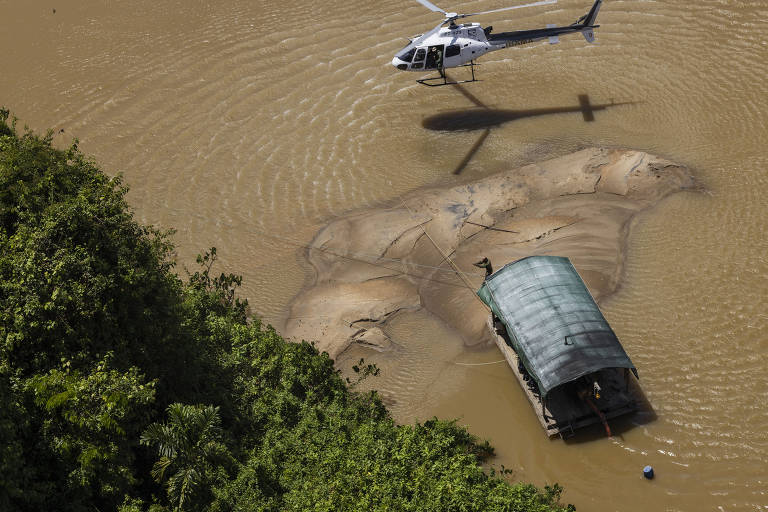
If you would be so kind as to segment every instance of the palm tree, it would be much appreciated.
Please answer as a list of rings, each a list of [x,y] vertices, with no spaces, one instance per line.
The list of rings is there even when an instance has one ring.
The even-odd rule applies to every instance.
[[[162,483],[166,478],[167,474],[171,473],[167,481],[167,492],[176,511],[186,510],[191,504],[191,499],[201,485],[206,483],[210,467],[228,456],[228,450],[220,440],[222,433],[218,407],[175,403],[167,408],[168,423],[153,423],[144,431],[140,442],[145,445],[156,445],[160,459],[154,464],[151,474],[158,483]]]

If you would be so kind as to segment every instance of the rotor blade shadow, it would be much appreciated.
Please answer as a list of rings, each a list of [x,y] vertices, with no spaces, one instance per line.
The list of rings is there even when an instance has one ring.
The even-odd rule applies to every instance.
[[[471,147],[471,148],[453,171],[453,175],[459,175],[465,168],[479,150],[490,133],[490,128],[484,129],[484,131]],[[461,93],[467,99],[481,109],[488,109],[488,107],[480,100],[459,83],[457,83],[452,86]],[[446,80],[455,81],[449,77],[446,75]]]
[[[538,116],[577,112],[581,112],[586,122],[594,121],[594,112],[603,110],[613,107],[633,104],[637,102],[625,102],[590,105],[588,95],[579,95],[579,106],[555,107],[521,110],[491,109],[486,107],[442,112],[425,118],[421,123],[424,128],[435,131],[468,131],[492,128],[514,120]]]
[[[490,133],[490,128],[484,129],[484,131],[473,145],[465,156],[458,165],[453,171],[453,175],[459,175],[464,169],[468,164],[480,148]]]
[[[463,86],[459,83],[453,84],[453,86],[457,90],[470,101],[478,107],[486,109],[489,108],[485,104],[472,94]],[[446,74],[446,79],[452,81],[456,81],[451,78]]]

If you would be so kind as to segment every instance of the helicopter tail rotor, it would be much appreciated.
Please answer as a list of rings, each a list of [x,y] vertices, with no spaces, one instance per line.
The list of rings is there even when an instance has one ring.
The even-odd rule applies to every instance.
[[[583,22],[585,26],[594,26],[598,13],[602,3],[602,0],[596,0],[588,14],[584,16],[584,20]]]

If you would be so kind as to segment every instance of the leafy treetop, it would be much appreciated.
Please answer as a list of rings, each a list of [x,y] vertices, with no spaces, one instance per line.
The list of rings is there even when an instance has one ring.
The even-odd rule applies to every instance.
[[[542,490],[526,483],[509,484],[506,473],[485,472],[480,465],[493,451],[454,422],[435,419],[411,426],[395,424],[376,393],[359,393],[352,389],[359,379],[377,375],[377,366],[360,361],[356,382],[344,382],[329,357],[307,342],[289,343],[248,313],[248,303],[236,296],[241,277],[212,271],[217,257],[215,247],[198,258],[199,269],[182,281],[175,273],[170,234],[135,222],[120,177],[108,178],[73,145],[63,151],[52,147],[52,135],[19,134],[6,109],[0,109],[0,510],[34,511],[55,505],[63,511],[264,510],[495,510],[540,512],[569,510],[557,504],[562,489],[556,485]]]

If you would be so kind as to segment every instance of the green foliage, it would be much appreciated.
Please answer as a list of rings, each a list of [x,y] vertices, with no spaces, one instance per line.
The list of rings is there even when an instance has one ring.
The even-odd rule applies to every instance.
[[[246,320],[248,304],[247,300],[239,299],[235,294],[236,288],[242,284],[242,276],[222,273],[218,276],[211,278],[211,269],[217,258],[217,249],[213,247],[202,255],[197,255],[197,264],[202,268],[193,274],[189,274],[189,282],[188,287],[199,294],[199,298],[206,299],[211,302],[205,310],[215,310],[219,315],[231,316],[244,323]]]
[[[217,257],[215,247],[198,258],[199,267],[184,283],[175,275],[169,234],[136,223],[125,201],[126,190],[118,178],[108,178],[80,153],[76,143],[64,151],[51,147],[51,135],[18,134],[8,111],[0,108],[0,509],[26,511],[55,507],[67,511],[118,510],[125,512],[183,510],[447,510],[564,511],[557,503],[562,490],[558,485],[541,490],[526,484],[509,485],[502,474],[484,472],[480,463],[494,452],[454,422],[434,419],[414,426],[396,425],[375,393],[356,393],[355,384],[379,373],[375,364],[359,361],[355,378],[345,382],[326,353],[320,354],[311,343],[287,343],[270,327],[248,316],[248,303],[236,296],[241,277],[212,271]]]
[[[0,108],[0,136],[4,136],[6,135],[11,136],[15,134],[15,120],[13,120],[13,124],[10,126],[8,126],[7,121],[10,114],[9,110],[4,108]]]
[[[172,265],[167,258],[171,248],[166,234],[141,226],[133,221],[124,199],[126,191],[118,178],[108,179],[78,152],[76,143],[66,151],[52,149],[49,138],[39,138],[29,133],[20,137],[0,136],[0,294],[4,306],[0,311],[0,356],[21,378],[52,368],[64,357],[76,368],[87,366],[113,351],[116,361],[131,361],[153,375],[161,373],[169,357],[175,357],[171,341],[177,337],[181,285],[171,271]]]
[[[356,376],[354,380],[347,377],[346,381],[350,389],[354,388],[361,382],[372,376],[378,376],[381,370],[373,363],[366,364],[364,358],[360,358],[359,362],[351,367]]]
[[[191,510],[195,508],[192,501],[195,494],[210,488],[211,478],[217,464],[226,463],[230,458],[227,448],[221,441],[222,433],[218,407],[208,406],[193,406],[176,403],[168,407],[168,423],[152,423],[144,432],[141,438],[142,444],[155,446],[160,458],[154,465],[151,474],[157,482],[167,482],[168,497],[176,510]]]
[[[528,485],[510,486],[505,480],[486,474],[478,463],[493,452],[487,444],[478,444],[473,436],[454,422],[431,420],[422,425],[406,426],[394,424],[375,393],[364,394],[350,393],[326,354],[319,354],[309,343],[291,344],[283,342],[272,329],[241,325],[232,327],[228,336],[233,342],[228,364],[237,368],[235,394],[239,399],[240,414],[246,419],[240,438],[250,451],[240,454],[241,466],[236,478],[216,487],[211,510],[524,510],[539,511],[562,510],[557,504],[559,493],[548,494]],[[358,368],[375,372],[375,366],[361,362]]]
[[[109,368],[111,356],[97,363],[86,375],[79,370],[71,370],[70,362],[64,362],[61,369],[52,369],[48,373],[34,376],[26,381],[24,389],[46,416],[39,433],[49,444],[50,453],[63,469],[68,469],[67,487],[77,489],[80,494],[88,492],[95,496],[120,500],[138,482],[133,473],[134,458],[132,452],[138,430],[148,421],[155,394],[154,382],[147,383],[137,368],[132,367],[126,373]]]
[[[37,479],[37,473],[33,467],[27,463],[23,446],[24,432],[30,428],[30,420],[28,412],[20,401],[20,397],[15,393],[5,367],[0,369],[0,510],[11,510],[11,504],[20,499],[23,493],[29,493],[29,499],[40,503],[47,490],[45,485]]]

